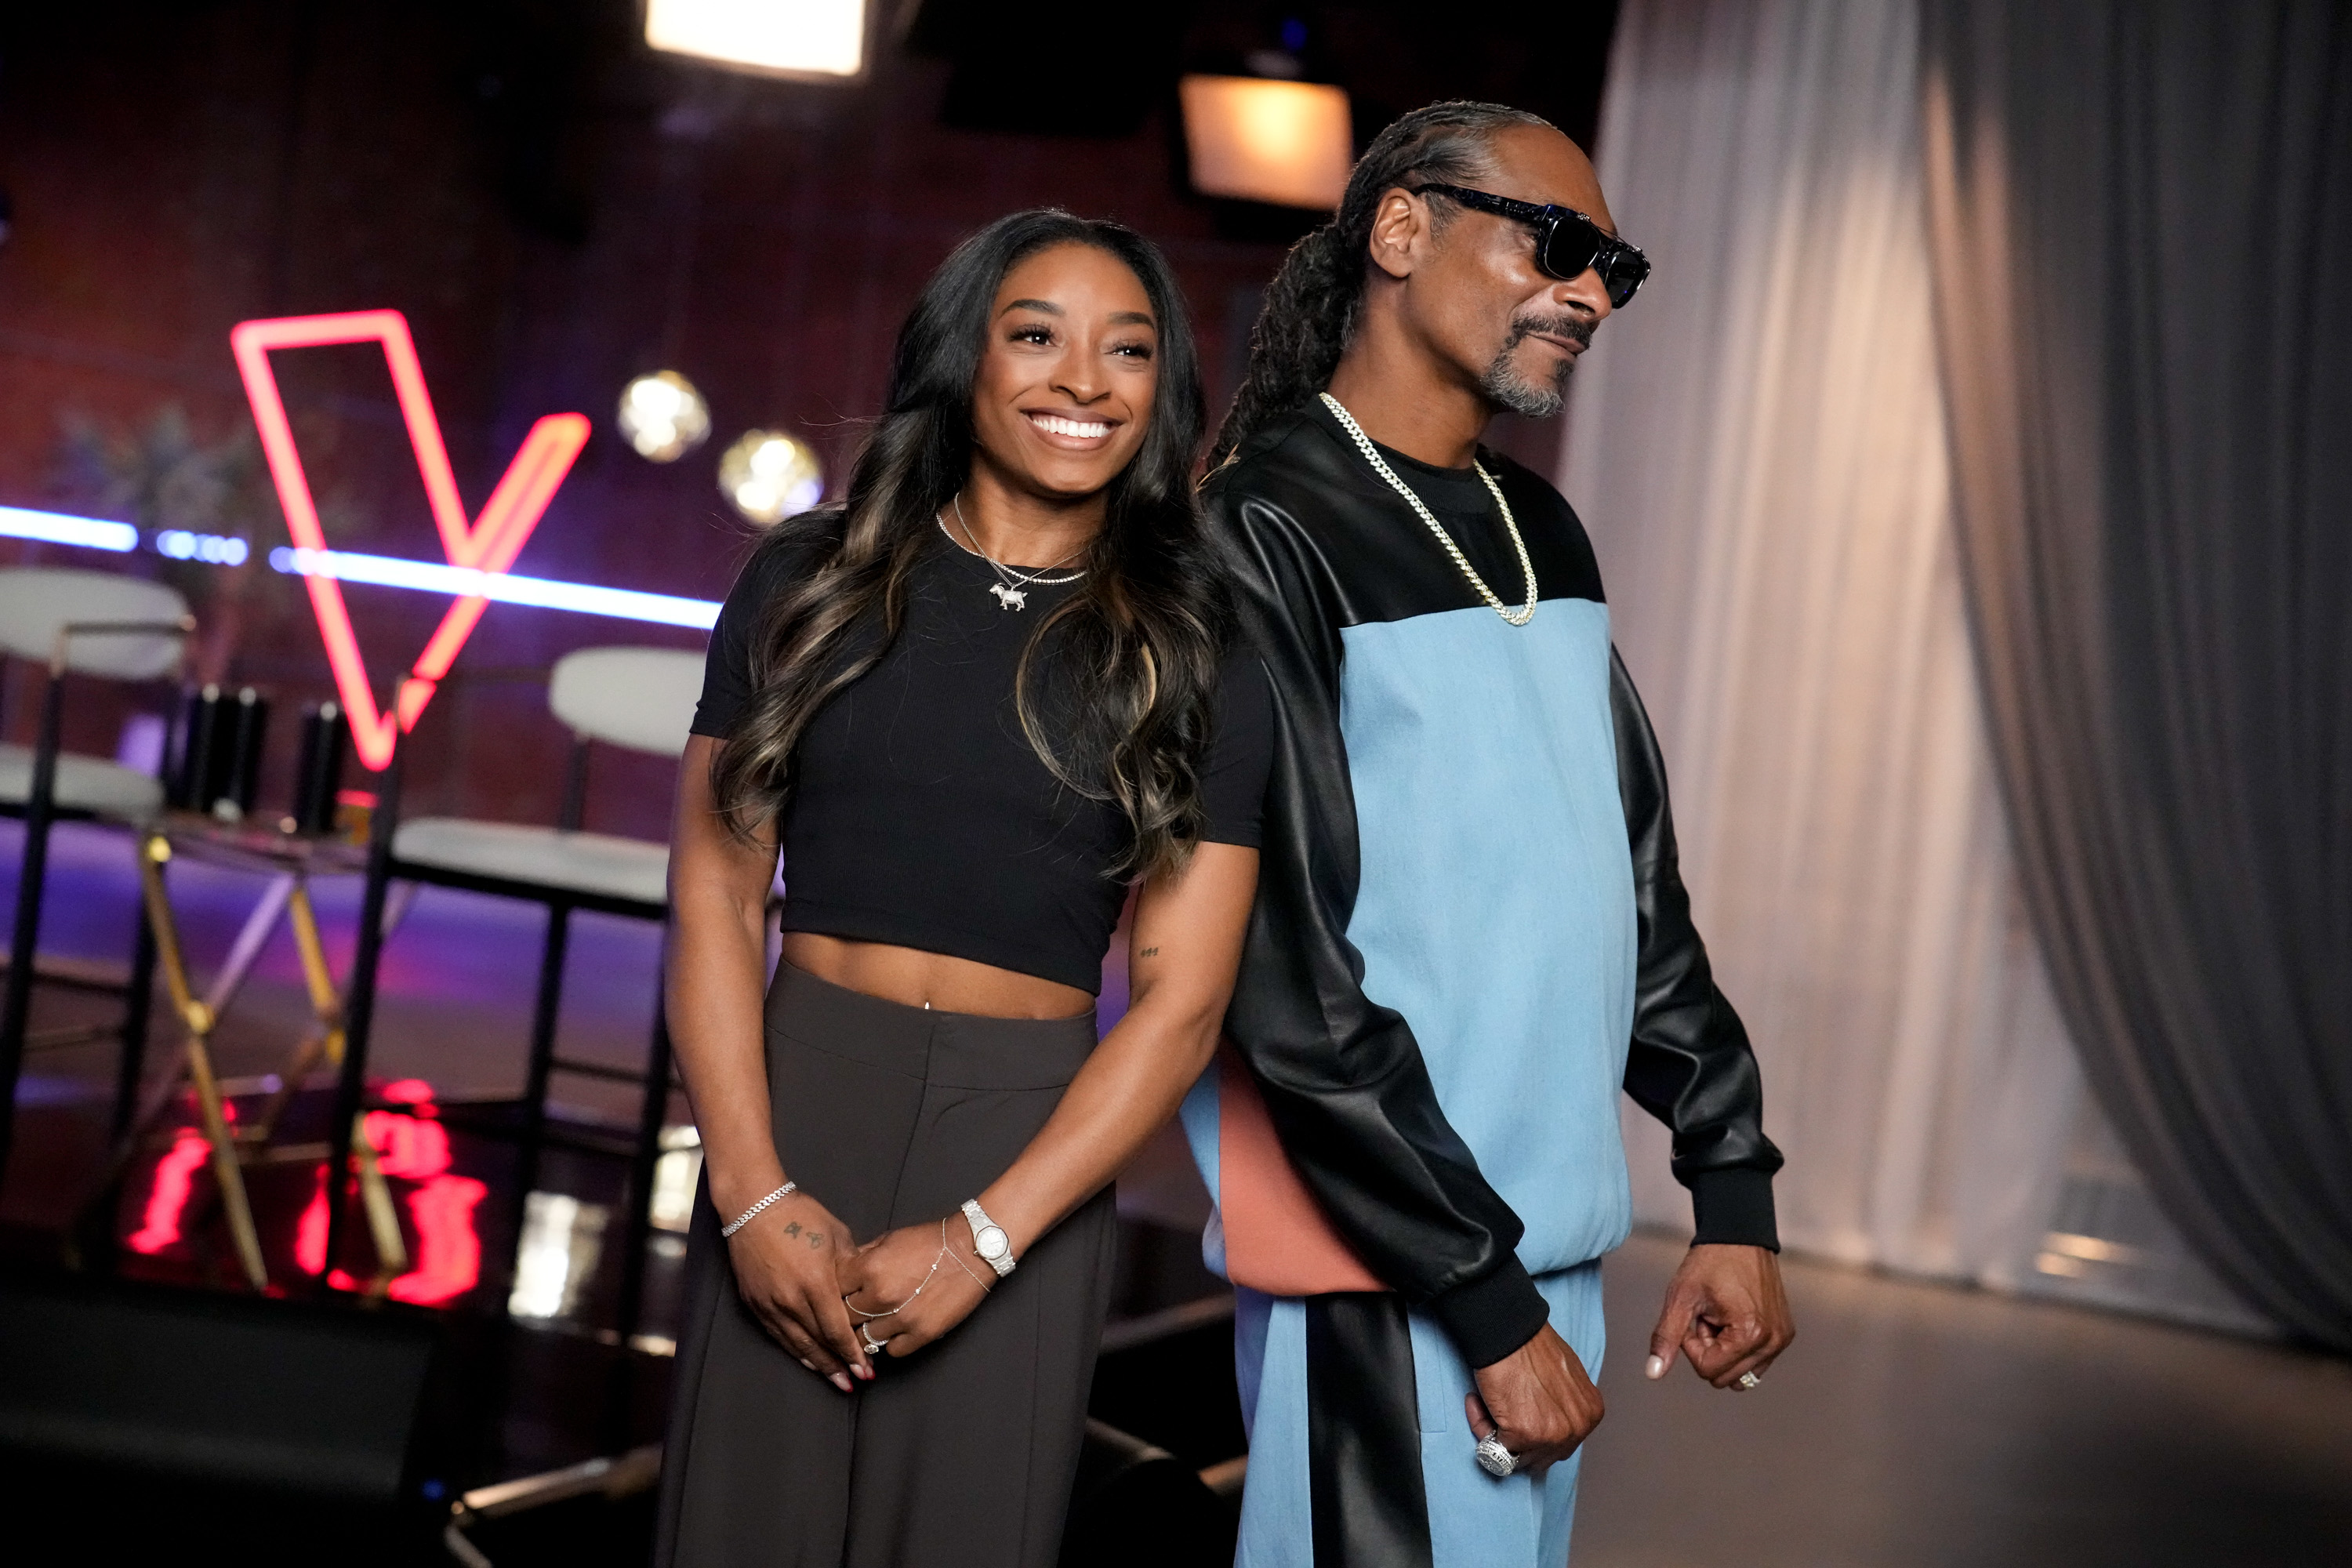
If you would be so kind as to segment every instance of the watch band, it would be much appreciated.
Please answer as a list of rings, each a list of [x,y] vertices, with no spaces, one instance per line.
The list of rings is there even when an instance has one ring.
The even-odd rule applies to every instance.
[[[1006,1233],[988,1216],[975,1198],[961,1205],[961,1211],[971,1226],[975,1252],[1002,1279],[1010,1275],[1016,1266]]]

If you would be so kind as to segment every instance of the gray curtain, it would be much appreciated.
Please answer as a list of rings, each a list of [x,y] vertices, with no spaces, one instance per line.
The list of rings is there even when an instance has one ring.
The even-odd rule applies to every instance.
[[[1927,0],[1923,43],[1929,225],[1963,572],[1993,746],[2028,905],[2094,1092],[2173,1219],[2217,1271],[2284,1323],[2323,1344],[2352,1351],[2352,12],[2338,3],[2251,4],[2244,0]]]

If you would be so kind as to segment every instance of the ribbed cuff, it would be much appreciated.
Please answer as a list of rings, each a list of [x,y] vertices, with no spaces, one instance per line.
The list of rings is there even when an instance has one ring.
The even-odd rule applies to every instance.
[[[1745,1166],[1697,1173],[1690,1182],[1695,1220],[1694,1244],[1722,1244],[1757,1246],[1777,1253],[1780,1249],[1770,1174]]]
[[[1516,1256],[1507,1255],[1503,1267],[1485,1276],[1445,1291],[1422,1304],[1439,1322],[1470,1367],[1482,1368],[1509,1356],[1533,1337],[1547,1322],[1549,1307]]]

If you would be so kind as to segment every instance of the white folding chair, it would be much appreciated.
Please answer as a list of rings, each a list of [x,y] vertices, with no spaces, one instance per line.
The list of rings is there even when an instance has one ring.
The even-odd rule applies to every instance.
[[[61,818],[136,825],[161,810],[164,794],[161,779],[108,759],[63,752],[62,740],[66,676],[141,684],[176,675],[193,624],[185,599],[168,586],[121,574],[61,568],[0,568],[0,656],[38,663],[47,673],[35,746],[0,745],[0,814],[26,823],[9,968],[0,995],[0,1168],[4,1168],[12,1132],[14,1099],[26,1042],[45,889],[47,856],[52,826]],[[131,970],[115,1119],[118,1132],[130,1113],[141,1068],[154,950],[142,920],[139,921]]]

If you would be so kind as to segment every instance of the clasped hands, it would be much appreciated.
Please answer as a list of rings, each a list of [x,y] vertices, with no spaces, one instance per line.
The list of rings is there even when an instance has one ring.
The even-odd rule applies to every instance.
[[[1795,1336],[1776,1256],[1762,1247],[1707,1244],[1692,1246],[1670,1284],[1652,1341],[1644,1374],[1654,1381],[1664,1376],[1679,1352],[1701,1378],[1717,1389],[1750,1388]],[[1478,1391],[1465,1397],[1465,1414],[1474,1439],[1497,1435],[1523,1469],[1537,1475],[1573,1452],[1603,1418],[1603,1399],[1573,1351],[1548,1323],[1521,1349],[1475,1373]]]
[[[972,1252],[968,1226],[958,1215],[899,1227],[859,1246],[843,1223],[813,1195],[795,1192],[728,1241],[740,1295],[765,1329],[806,1367],[845,1393],[875,1376],[871,1360],[880,1352],[902,1358],[944,1336],[974,1310],[994,1284],[992,1270]]]

